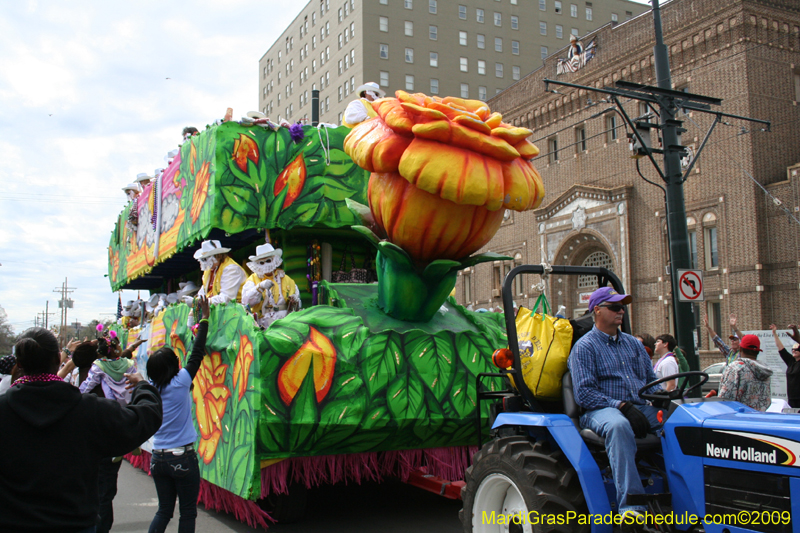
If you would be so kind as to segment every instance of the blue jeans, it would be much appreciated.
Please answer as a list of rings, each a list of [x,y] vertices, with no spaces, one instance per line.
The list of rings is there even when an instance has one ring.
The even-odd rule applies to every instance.
[[[605,439],[605,444],[615,484],[617,495],[618,512],[621,514],[629,509],[636,509],[644,513],[645,509],[626,505],[627,494],[641,494],[645,492],[637,469],[635,456],[637,448],[633,431],[629,422],[619,409],[610,407],[585,412],[581,417],[580,422],[581,427],[590,429]],[[634,405],[648,417],[652,432],[661,426],[657,419],[658,409],[650,405]]]
[[[179,498],[180,519],[178,529],[179,533],[194,533],[200,482],[198,459],[195,451],[189,451],[177,456],[171,453],[153,453],[151,460],[151,473],[155,483],[159,502],[158,509],[149,529],[149,533],[163,533],[173,515],[176,499]]]

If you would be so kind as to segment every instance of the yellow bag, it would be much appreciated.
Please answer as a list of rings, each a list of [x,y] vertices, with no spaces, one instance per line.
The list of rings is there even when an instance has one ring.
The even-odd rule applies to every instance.
[[[534,312],[521,306],[516,317],[516,325],[523,379],[534,396],[544,400],[557,400],[561,398],[561,380],[568,369],[567,362],[571,347],[573,329],[569,320],[548,315],[548,305],[545,297],[541,294],[534,307]],[[544,313],[537,312],[541,301]],[[510,378],[513,386],[513,378]]]

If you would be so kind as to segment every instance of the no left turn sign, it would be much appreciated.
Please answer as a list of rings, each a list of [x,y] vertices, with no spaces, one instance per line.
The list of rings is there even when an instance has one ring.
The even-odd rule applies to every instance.
[[[703,278],[703,274],[701,270],[682,270],[678,269],[677,272],[678,277],[679,299],[680,302],[693,302],[704,301]]]

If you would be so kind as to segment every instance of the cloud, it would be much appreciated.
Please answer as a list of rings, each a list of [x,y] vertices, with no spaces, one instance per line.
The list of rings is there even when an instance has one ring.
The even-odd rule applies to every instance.
[[[85,323],[115,313],[118,296],[111,292],[107,277],[107,245],[117,217],[126,202],[121,187],[134,180],[135,174],[166,166],[163,157],[181,141],[181,130],[188,124],[200,128],[225,114],[226,107],[233,107],[235,117],[258,107],[258,61],[302,8],[300,3],[288,11],[285,2],[274,0],[196,1],[119,3],[78,0],[73,2],[33,1],[8,3],[0,20],[0,106],[4,119],[0,125],[0,254],[0,303],[17,333],[30,326],[49,300],[50,322],[59,320],[56,291],[67,278],[74,304],[67,318]],[[132,291],[125,291],[123,303],[137,295]]]

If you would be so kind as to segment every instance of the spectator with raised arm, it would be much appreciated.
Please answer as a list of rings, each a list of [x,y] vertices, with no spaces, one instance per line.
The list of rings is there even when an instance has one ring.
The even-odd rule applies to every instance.
[[[733,328],[738,333],[734,333],[729,336],[730,346],[724,343],[716,332],[710,327],[707,316],[702,317],[704,325],[712,339],[712,341],[721,353],[726,358],[726,364],[729,364],[738,358],[740,346],[738,345],[741,338],[741,333],[736,326],[736,317],[732,313],[730,322]]]
[[[786,350],[777,333],[777,328],[773,323],[769,326],[772,331],[775,343],[781,358],[787,365],[786,375],[787,389],[787,399],[790,407],[795,408],[800,408],[800,343],[795,343],[792,347],[791,354]],[[789,328],[796,331],[797,325],[789,325]]]

